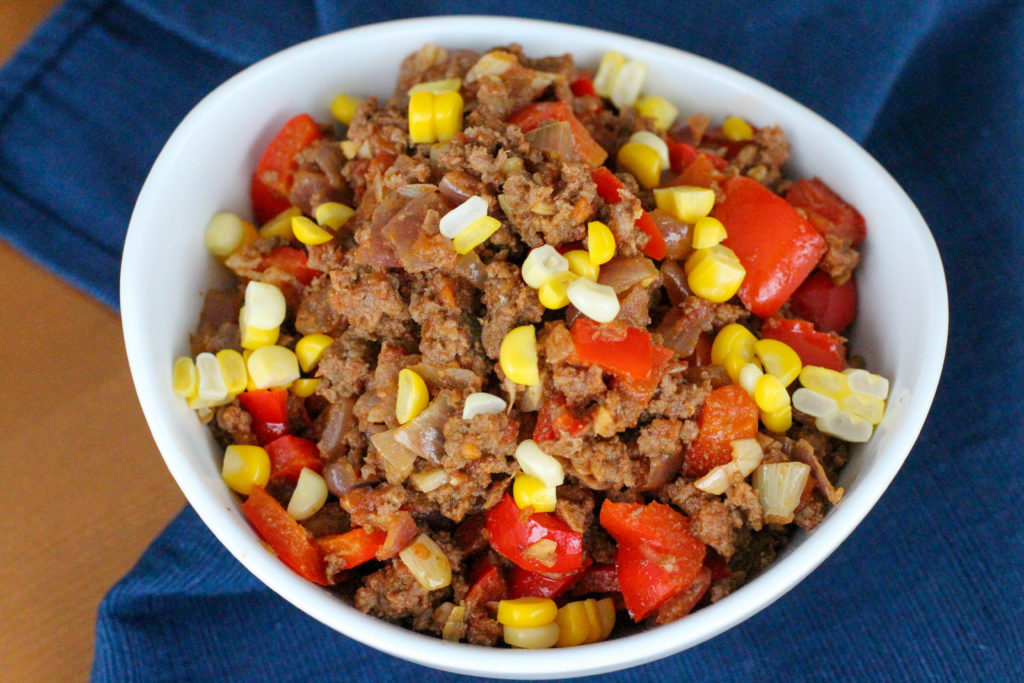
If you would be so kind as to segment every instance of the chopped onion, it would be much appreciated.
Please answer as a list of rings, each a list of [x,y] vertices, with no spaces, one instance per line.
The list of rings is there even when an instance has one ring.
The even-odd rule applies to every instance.
[[[460,604],[453,607],[445,621],[442,630],[442,639],[451,642],[456,642],[460,640],[466,629],[466,624],[467,610],[465,606]]]
[[[417,489],[422,492],[427,493],[438,488],[447,482],[449,478],[448,473],[442,468],[433,468],[412,473],[409,478]]]
[[[760,464],[763,458],[763,450],[758,441],[752,438],[734,440],[730,442],[732,453],[732,458],[740,473],[745,477],[752,473]]]
[[[687,280],[687,276],[682,265],[674,260],[664,260],[661,266],[660,272],[663,285],[672,304],[677,305],[681,304],[691,294]]]
[[[449,560],[437,543],[425,533],[421,533],[415,540],[399,552],[399,556],[405,565],[423,588],[429,591],[440,589],[450,585],[452,578],[452,573]]]
[[[313,470],[305,467],[301,470],[296,486],[287,506],[287,511],[290,516],[299,521],[308,519],[321,509],[325,503],[328,495],[328,487],[322,476]]]
[[[535,560],[547,567],[553,567],[556,561],[557,547],[557,542],[547,537],[537,541],[526,548],[523,553],[525,557]]]
[[[470,251],[465,254],[460,256],[456,262],[454,268],[455,272],[470,282],[479,289],[482,289],[486,281],[486,276],[485,267],[479,256],[475,251]]]
[[[661,344],[678,353],[680,357],[686,358],[692,355],[703,330],[703,321],[697,320],[687,316],[685,307],[675,306],[666,313],[659,325],[653,330],[662,337]]]
[[[385,540],[381,547],[376,554],[376,558],[380,560],[389,560],[409,545],[418,534],[419,530],[411,514],[404,510],[399,510],[390,521]]]
[[[559,159],[566,161],[571,161],[575,159],[575,155],[573,147],[573,138],[569,122],[554,121],[540,126],[526,133],[524,138],[535,148],[547,152]]]
[[[666,244],[666,253],[665,258],[671,260],[685,260],[692,251],[692,226],[678,219],[669,213],[660,209],[656,209],[650,212],[650,216],[658,227]]]
[[[460,205],[474,195],[479,195],[482,190],[482,182],[465,172],[456,170],[447,172],[438,183],[438,191],[454,206]]]
[[[330,404],[323,414],[324,425],[322,430],[320,439],[317,444],[321,452],[329,459],[336,458],[342,455],[346,449],[345,438],[348,432],[355,426],[356,420],[354,413],[355,400],[350,397],[346,397],[340,402]]]
[[[799,502],[810,473],[810,467],[803,463],[795,462],[766,463],[755,469],[753,477],[753,486],[756,491],[763,510],[766,523],[787,524],[793,522],[794,512]]]
[[[357,485],[359,482],[359,476],[352,464],[346,460],[335,461],[324,466],[323,475],[328,487],[329,492],[340,497]]]
[[[417,453],[397,441],[395,437],[397,429],[380,432],[370,437],[370,441],[380,455],[383,462],[385,478],[392,484],[401,484],[412,473]]]
[[[658,278],[658,271],[651,260],[643,256],[617,256],[601,266],[598,278],[598,283],[612,287],[617,294],[627,291],[635,285],[648,286]]]
[[[406,424],[395,430],[394,437],[397,443],[411,450],[414,454],[424,458],[435,465],[440,465],[441,459],[444,455],[444,437],[443,430],[445,422],[454,414],[454,410],[443,393],[432,401],[428,407],[416,417]]]

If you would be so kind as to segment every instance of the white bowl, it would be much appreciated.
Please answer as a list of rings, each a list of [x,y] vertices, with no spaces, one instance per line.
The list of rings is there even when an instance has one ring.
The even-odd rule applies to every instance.
[[[270,588],[308,614],[341,633],[395,656],[451,672],[497,677],[542,678],[595,674],[641,664],[692,647],[739,623],[772,603],[818,566],[848,536],[879,499],[906,458],[924,422],[937,385],[945,351],[948,316],[944,274],[934,240],[915,206],[883,168],[842,132],[806,108],[761,83],[718,64],[672,48],[596,30],[530,20],[488,17],[444,17],[390,22],[343,31],[292,47],[241,72],[203,99],[178,127],[154,164],[137,201],[124,248],[121,281],[121,308],[128,358],[142,408],[166,464],[196,512],[231,553]],[[367,616],[292,572],[265,549],[240,513],[238,500],[221,481],[217,445],[170,386],[173,358],[188,353],[188,335],[197,323],[203,291],[229,278],[204,249],[202,235],[210,215],[223,209],[248,214],[248,181],[263,146],[284,121],[300,111],[328,121],[327,102],[338,92],[389,96],[402,58],[426,42],[481,50],[515,40],[533,57],[571,52],[579,64],[595,66],[604,52],[613,48],[649,67],[645,91],[663,95],[686,112],[705,112],[716,118],[737,112],[758,125],[781,124],[792,146],[791,175],[820,176],[863,213],[869,230],[858,280],[861,313],[851,340],[852,349],[865,357],[869,368],[892,379],[887,414],[869,443],[856,448],[839,481],[847,495],[811,533],[800,533],[768,570],[726,598],[676,622],[616,640],[571,649],[524,651],[446,643]]]

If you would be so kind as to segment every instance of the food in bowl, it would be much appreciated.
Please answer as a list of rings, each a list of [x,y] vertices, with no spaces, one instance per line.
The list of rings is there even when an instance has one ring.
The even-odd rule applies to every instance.
[[[450,640],[529,647],[580,645],[629,630],[628,622],[668,623],[730,593],[768,565],[796,528],[812,529],[844,493],[832,484],[847,458],[846,443],[867,441],[883,415],[889,384],[848,353],[843,336],[857,315],[855,276],[866,228],[860,214],[818,178],[787,178],[788,145],[782,131],[732,116],[718,122],[696,113],[681,119],[675,105],[643,90],[644,65],[611,51],[589,75],[568,56],[529,58],[516,45],[480,53],[427,46],[405,59],[391,100],[335,98],[332,127],[299,112],[272,138],[251,177],[252,219],[218,213],[207,228],[206,247],[237,276],[237,286],[208,292],[189,356],[175,362],[174,385],[226,448],[221,469],[225,483],[245,498],[241,510],[270,548],[298,574],[347,598],[366,613]]]

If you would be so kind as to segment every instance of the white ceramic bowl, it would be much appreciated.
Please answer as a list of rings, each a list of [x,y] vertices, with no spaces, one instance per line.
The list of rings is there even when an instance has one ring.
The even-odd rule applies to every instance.
[[[180,124],[156,161],[137,200],[124,250],[121,279],[123,329],[132,374],[145,416],[168,467],[194,509],[228,550],[265,584],[306,613],[346,635],[392,655],[453,672],[499,677],[542,678],[591,674],[629,667],[669,655],[707,640],[766,607],[816,568],[854,529],[885,491],[916,440],[935,392],[945,352],[948,314],[944,275],[933,237],[912,202],[879,164],[837,128],[785,96],[726,67],[676,49],[600,31],[538,21],[487,17],[446,17],[391,22],[340,32],[287,49],[241,72],[207,96]],[[858,447],[839,480],[847,496],[812,533],[800,533],[770,569],[730,596],[679,621],[624,638],[571,649],[522,651],[447,643],[369,617],[299,577],[266,551],[240,513],[239,502],[220,479],[218,446],[170,386],[173,358],[188,353],[188,338],[197,321],[204,291],[229,277],[204,249],[202,235],[210,215],[222,209],[248,214],[248,178],[270,136],[293,114],[304,111],[328,121],[327,102],[338,92],[389,96],[402,58],[426,42],[481,50],[515,40],[530,56],[572,53],[579,64],[595,66],[604,52],[613,48],[648,65],[646,91],[665,96],[684,112],[702,111],[714,116],[739,113],[758,125],[781,124],[792,145],[791,175],[820,176],[863,213],[870,231],[859,276],[860,315],[850,343],[872,370],[892,379],[888,413],[868,445]]]

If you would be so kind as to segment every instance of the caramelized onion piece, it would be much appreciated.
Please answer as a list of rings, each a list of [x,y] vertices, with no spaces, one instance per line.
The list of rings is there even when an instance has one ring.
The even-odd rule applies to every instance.
[[[411,542],[419,534],[419,530],[411,514],[404,510],[399,510],[392,519],[388,527],[385,541],[376,554],[376,558],[380,560],[388,560],[395,556]]]
[[[638,255],[629,257],[617,256],[600,267],[598,283],[612,287],[618,295],[637,285],[647,287],[658,278],[658,271],[651,260],[643,256]]]
[[[666,259],[675,260],[685,260],[692,251],[692,226],[678,219],[672,215],[660,209],[656,209],[650,212],[651,217],[660,230],[666,245]]]
[[[691,293],[688,286],[685,272],[681,264],[672,260],[667,260],[662,263],[660,271],[663,285],[671,302],[676,305],[681,304]]]

